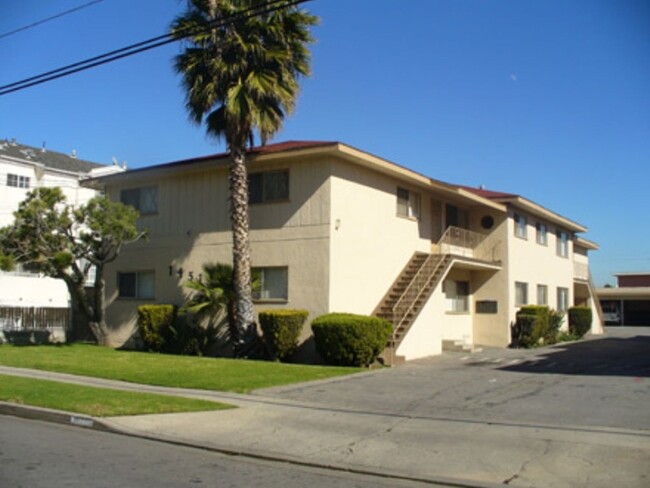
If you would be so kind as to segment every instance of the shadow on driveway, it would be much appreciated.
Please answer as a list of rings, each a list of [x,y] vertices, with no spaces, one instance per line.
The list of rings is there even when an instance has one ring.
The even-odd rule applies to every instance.
[[[499,368],[504,371],[535,373],[542,373],[576,375],[603,376],[650,377],[650,336],[644,335],[637,335],[628,337],[608,337],[599,339],[568,343],[553,346],[537,354],[529,360]]]

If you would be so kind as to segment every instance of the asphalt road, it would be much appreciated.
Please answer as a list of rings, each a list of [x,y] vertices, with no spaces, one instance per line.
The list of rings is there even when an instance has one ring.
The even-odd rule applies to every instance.
[[[0,486],[7,488],[129,488],[170,488],[206,486],[224,488],[230,487],[337,488],[407,487],[442,486],[353,474],[222,455],[217,453],[74,427],[4,416],[0,416]]]

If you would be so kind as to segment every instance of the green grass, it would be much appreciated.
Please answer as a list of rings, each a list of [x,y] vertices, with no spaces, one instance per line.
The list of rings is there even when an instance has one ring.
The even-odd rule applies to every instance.
[[[0,401],[48,408],[98,417],[204,411],[213,410],[220,410],[234,407],[220,403],[203,400],[183,398],[165,395],[131,392],[117,390],[76,385],[54,381],[26,378],[7,375],[0,375]]]
[[[113,350],[109,348],[79,344],[54,346],[22,346],[0,345],[0,365],[67,373],[151,385],[246,393],[256,389],[327,378],[359,372],[358,368],[331,367],[217,358],[206,358]]]

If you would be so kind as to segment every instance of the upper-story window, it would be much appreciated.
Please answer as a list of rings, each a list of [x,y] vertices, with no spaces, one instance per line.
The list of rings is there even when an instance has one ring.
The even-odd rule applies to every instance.
[[[539,222],[536,225],[536,241],[538,244],[546,246],[548,243],[548,235],[547,228],[546,224]]]
[[[557,255],[561,257],[568,257],[569,252],[569,248],[568,233],[559,229],[557,232],[557,242],[556,247],[557,251]]]
[[[253,204],[262,203],[284,201],[289,200],[289,170],[276,171],[262,172],[249,174],[248,179],[249,203]]]
[[[397,216],[415,219],[419,219],[421,207],[421,197],[419,193],[416,193],[406,189],[398,187],[397,190]]]
[[[6,181],[7,186],[19,188],[30,188],[30,177],[13,174],[7,174],[7,183]]]
[[[158,209],[158,189],[154,186],[149,187],[144,187],[121,190],[120,196],[120,200],[123,204],[132,206],[143,215],[157,213]]]
[[[527,238],[527,217],[514,213],[515,231],[515,236],[525,239]]]

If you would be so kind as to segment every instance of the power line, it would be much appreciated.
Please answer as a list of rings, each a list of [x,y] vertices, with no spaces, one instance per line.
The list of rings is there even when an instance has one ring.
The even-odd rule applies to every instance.
[[[216,20],[208,24],[205,30],[188,30],[180,35],[169,33],[156,37],[72,64],[6,85],[0,86],[0,96],[25,89],[43,83],[67,76],[111,62],[172,43],[214,28],[223,27],[237,20],[243,20],[301,4],[312,0],[294,0],[288,2],[284,0],[271,0],[261,5],[243,10],[231,15],[224,19]]]
[[[97,3],[104,1],[105,0],[95,0],[52,16],[33,23],[19,28],[12,31],[0,34],[0,39],[4,38],[9,36],[32,28],[55,19],[62,17],[69,14],[85,8]]]

